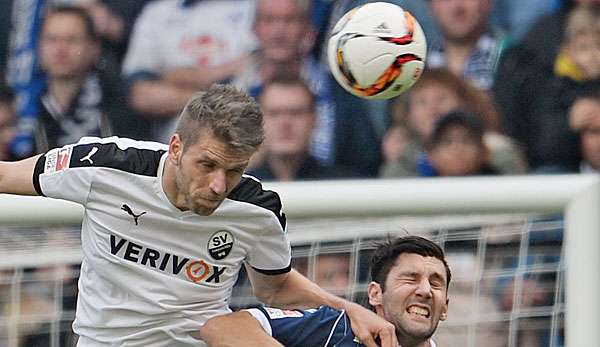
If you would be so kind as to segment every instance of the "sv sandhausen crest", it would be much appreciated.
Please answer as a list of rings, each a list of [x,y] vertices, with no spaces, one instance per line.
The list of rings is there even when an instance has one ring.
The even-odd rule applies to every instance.
[[[216,232],[209,238],[208,245],[208,252],[215,260],[219,260],[223,259],[228,256],[231,251],[233,247],[234,241],[233,235],[229,232],[225,230],[221,230]]]

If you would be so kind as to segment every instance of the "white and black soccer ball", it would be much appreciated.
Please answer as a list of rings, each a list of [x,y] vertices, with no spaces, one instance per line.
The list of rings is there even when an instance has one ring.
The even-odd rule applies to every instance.
[[[406,91],[416,82],[423,72],[427,48],[425,35],[419,23],[409,12],[394,4],[381,2],[375,2],[356,7],[344,15],[337,23],[333,30],[328,42],[328,61],[332,74],[340,85],[349,92],[357,96],[368,99],[389,99]]]

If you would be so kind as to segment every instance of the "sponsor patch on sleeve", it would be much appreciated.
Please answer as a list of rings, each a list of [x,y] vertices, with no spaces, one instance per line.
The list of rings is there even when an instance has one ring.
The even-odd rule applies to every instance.
[[[52,173],[61,171],[68,168],[70,165],[70,161],[72,153],[72,145],[67,147],[59,148],[49,151],[46,155],[44,173]]]
[[[267,307],[264,307],[265,310],[271,319],[276,319],[292,317],[303,317],[303,313],[299,311],[295,310],[285,310]]]

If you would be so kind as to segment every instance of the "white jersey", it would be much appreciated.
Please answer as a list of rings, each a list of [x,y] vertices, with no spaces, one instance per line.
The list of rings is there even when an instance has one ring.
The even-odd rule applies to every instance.
[[[262,190],[261,183],[249,176],[245,177],[211,216],[202,216],[189,211],[181,211],[169,202],[162,185],[162,173],[168,149],[167,145],[112,137],[104,139],[84,138],[78,143],[49,151],[37,161],[33,179],[37,192],[41,195],[73,201],[85,205],[82,227],[83,260],[79,282],[79,295],[74,330],[80,337],[78,346],[204,346],[202,342],[190,336],[190,332],[197,332],[204,322],[212,316],[229,312],[228,303],[241,266],[245,261],[256,270],[268,274],[280,274],[290,270],[290,248],[285,231],[285,216],[281,210],[281,203],[276,192]]]

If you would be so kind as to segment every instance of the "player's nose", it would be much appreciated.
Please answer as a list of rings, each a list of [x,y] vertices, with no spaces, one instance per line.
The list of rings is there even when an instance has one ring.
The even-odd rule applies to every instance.
[[[417,283],[416,294],[420,296],[422,296],[428,298],[432,296],[432,289],[431,285],[428,280],[424,279],[425,280],[422,280]]]
[[[219,169],[214,171],[210,181],[209,187],[212,191],[220,196],[224,194],[227,190],[227,186],[226,175],[225,170],[221,169]]]

